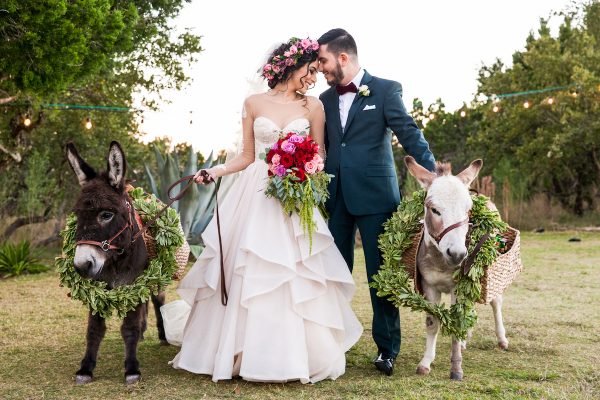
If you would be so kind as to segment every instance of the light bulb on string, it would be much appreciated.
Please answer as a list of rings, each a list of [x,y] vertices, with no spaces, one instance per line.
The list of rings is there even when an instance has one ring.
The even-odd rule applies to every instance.
[[[571,91],[571,96],[574,98],[576,98],[578,95],[577,91],[573,91],[572,93]]]
[[[498,105],[494,105],[492,109],[492,110],[494,113],[498,113],[500,109]]]
[[[30,117],[28,113],[27,113],[24,118],[23,122],[24,126],[28,127],[30,126],[32,122]]]
[[[527,109],[531,106],[530,105],[529,101],[525,101],[523,104],[523,106],[526,110]]]
[[[554,99],[553,97],[549,97],[547,100],[547,104],[551,105],[554,104]]]
[[[87,117],[85,121],[85,128],[89,130],[93,127],[93,125],[90,117]]]
[[[432,112],[429,116],[429,120],[434,120],[435,118],[435,114],[433,113]]]
[[[466,111],[462,110],[460,113],[460,117],[464,118],[465,116],[466,118]]]

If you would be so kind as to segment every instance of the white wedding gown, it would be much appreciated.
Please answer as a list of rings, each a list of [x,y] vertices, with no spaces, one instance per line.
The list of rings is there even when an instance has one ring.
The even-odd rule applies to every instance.
[[[345,352],[358,341],[363,329],[350,306],[355,288],[352,277],[343,258],[337,248],[324,220],[316,209],[314,213],[318,228],[313,235],[312,252],[309,251],[309,241],[300,224],[298,215],[285,215],[278,200],[266,197],[263,190],[267,180],[267,164],[257,156],[277,140],[281,131],[270,118],[258,117],[254,120],[255,160],[241,174],[219,207],[227,292],[229,297],[227,307],[221,304],[219,244],[215,217],[202,235],[206,247],[192,268],[179,284],[178,293],[192,308],[184,330],[181,349],[172,362],[173,367],[212,376],[213,382],[238,376],[250,381],[275,382],[298,380],[304,383],[337,378],[345,372]],[[298,117],[283,129],[302,131],[307,129],[308,119]]]

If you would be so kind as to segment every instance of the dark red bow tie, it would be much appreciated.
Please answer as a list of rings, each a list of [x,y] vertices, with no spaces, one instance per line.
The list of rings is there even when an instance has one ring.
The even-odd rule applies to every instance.
[[[358,89],[357,88],[353,82],[351,82],[351,83],[345,86],[338,85],[336,86],[336,90],[339,95],[343,95],[343,94],[352,92],[353,93],[357,93],[358,91]]]

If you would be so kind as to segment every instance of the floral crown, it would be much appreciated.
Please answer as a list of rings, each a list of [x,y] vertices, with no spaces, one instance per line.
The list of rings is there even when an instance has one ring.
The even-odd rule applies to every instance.
[[[268,63],[263,66],[262,71],[262,76],[269,81],[270,81],[276,78],[281,79],[283,76],[286,69],[297,64],[299,59],[305,54],[309,54],[315,52],[319,49],[319,45],[317,41],[309,38],[304,39],[300,39],[296,37],[292,37],[289,42],[289,48],[282,54],[276,55],[271,58]]]

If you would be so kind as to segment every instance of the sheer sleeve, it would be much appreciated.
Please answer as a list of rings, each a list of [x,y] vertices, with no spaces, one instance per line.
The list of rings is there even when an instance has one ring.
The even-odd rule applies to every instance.
[[[235,157],[224,164],[211,168],[211,175],[217,178],[226,175],[241,171],[251,164],[255,159],[254,133],[253,130],[254,118],[255,118],[252,106],[251,98],[249,97],[244,102],[242,113],[242,129],[243,133],[242,144],[242,151]]]
[[[326,156],[325,153],[324,137],[325,133],[325,117],[324,108],[322,102],[317,98],[310,97],[310,107],[311,109],[309,115],[310,133],[313,138],[319,145],[319,153],[324,160]]]

